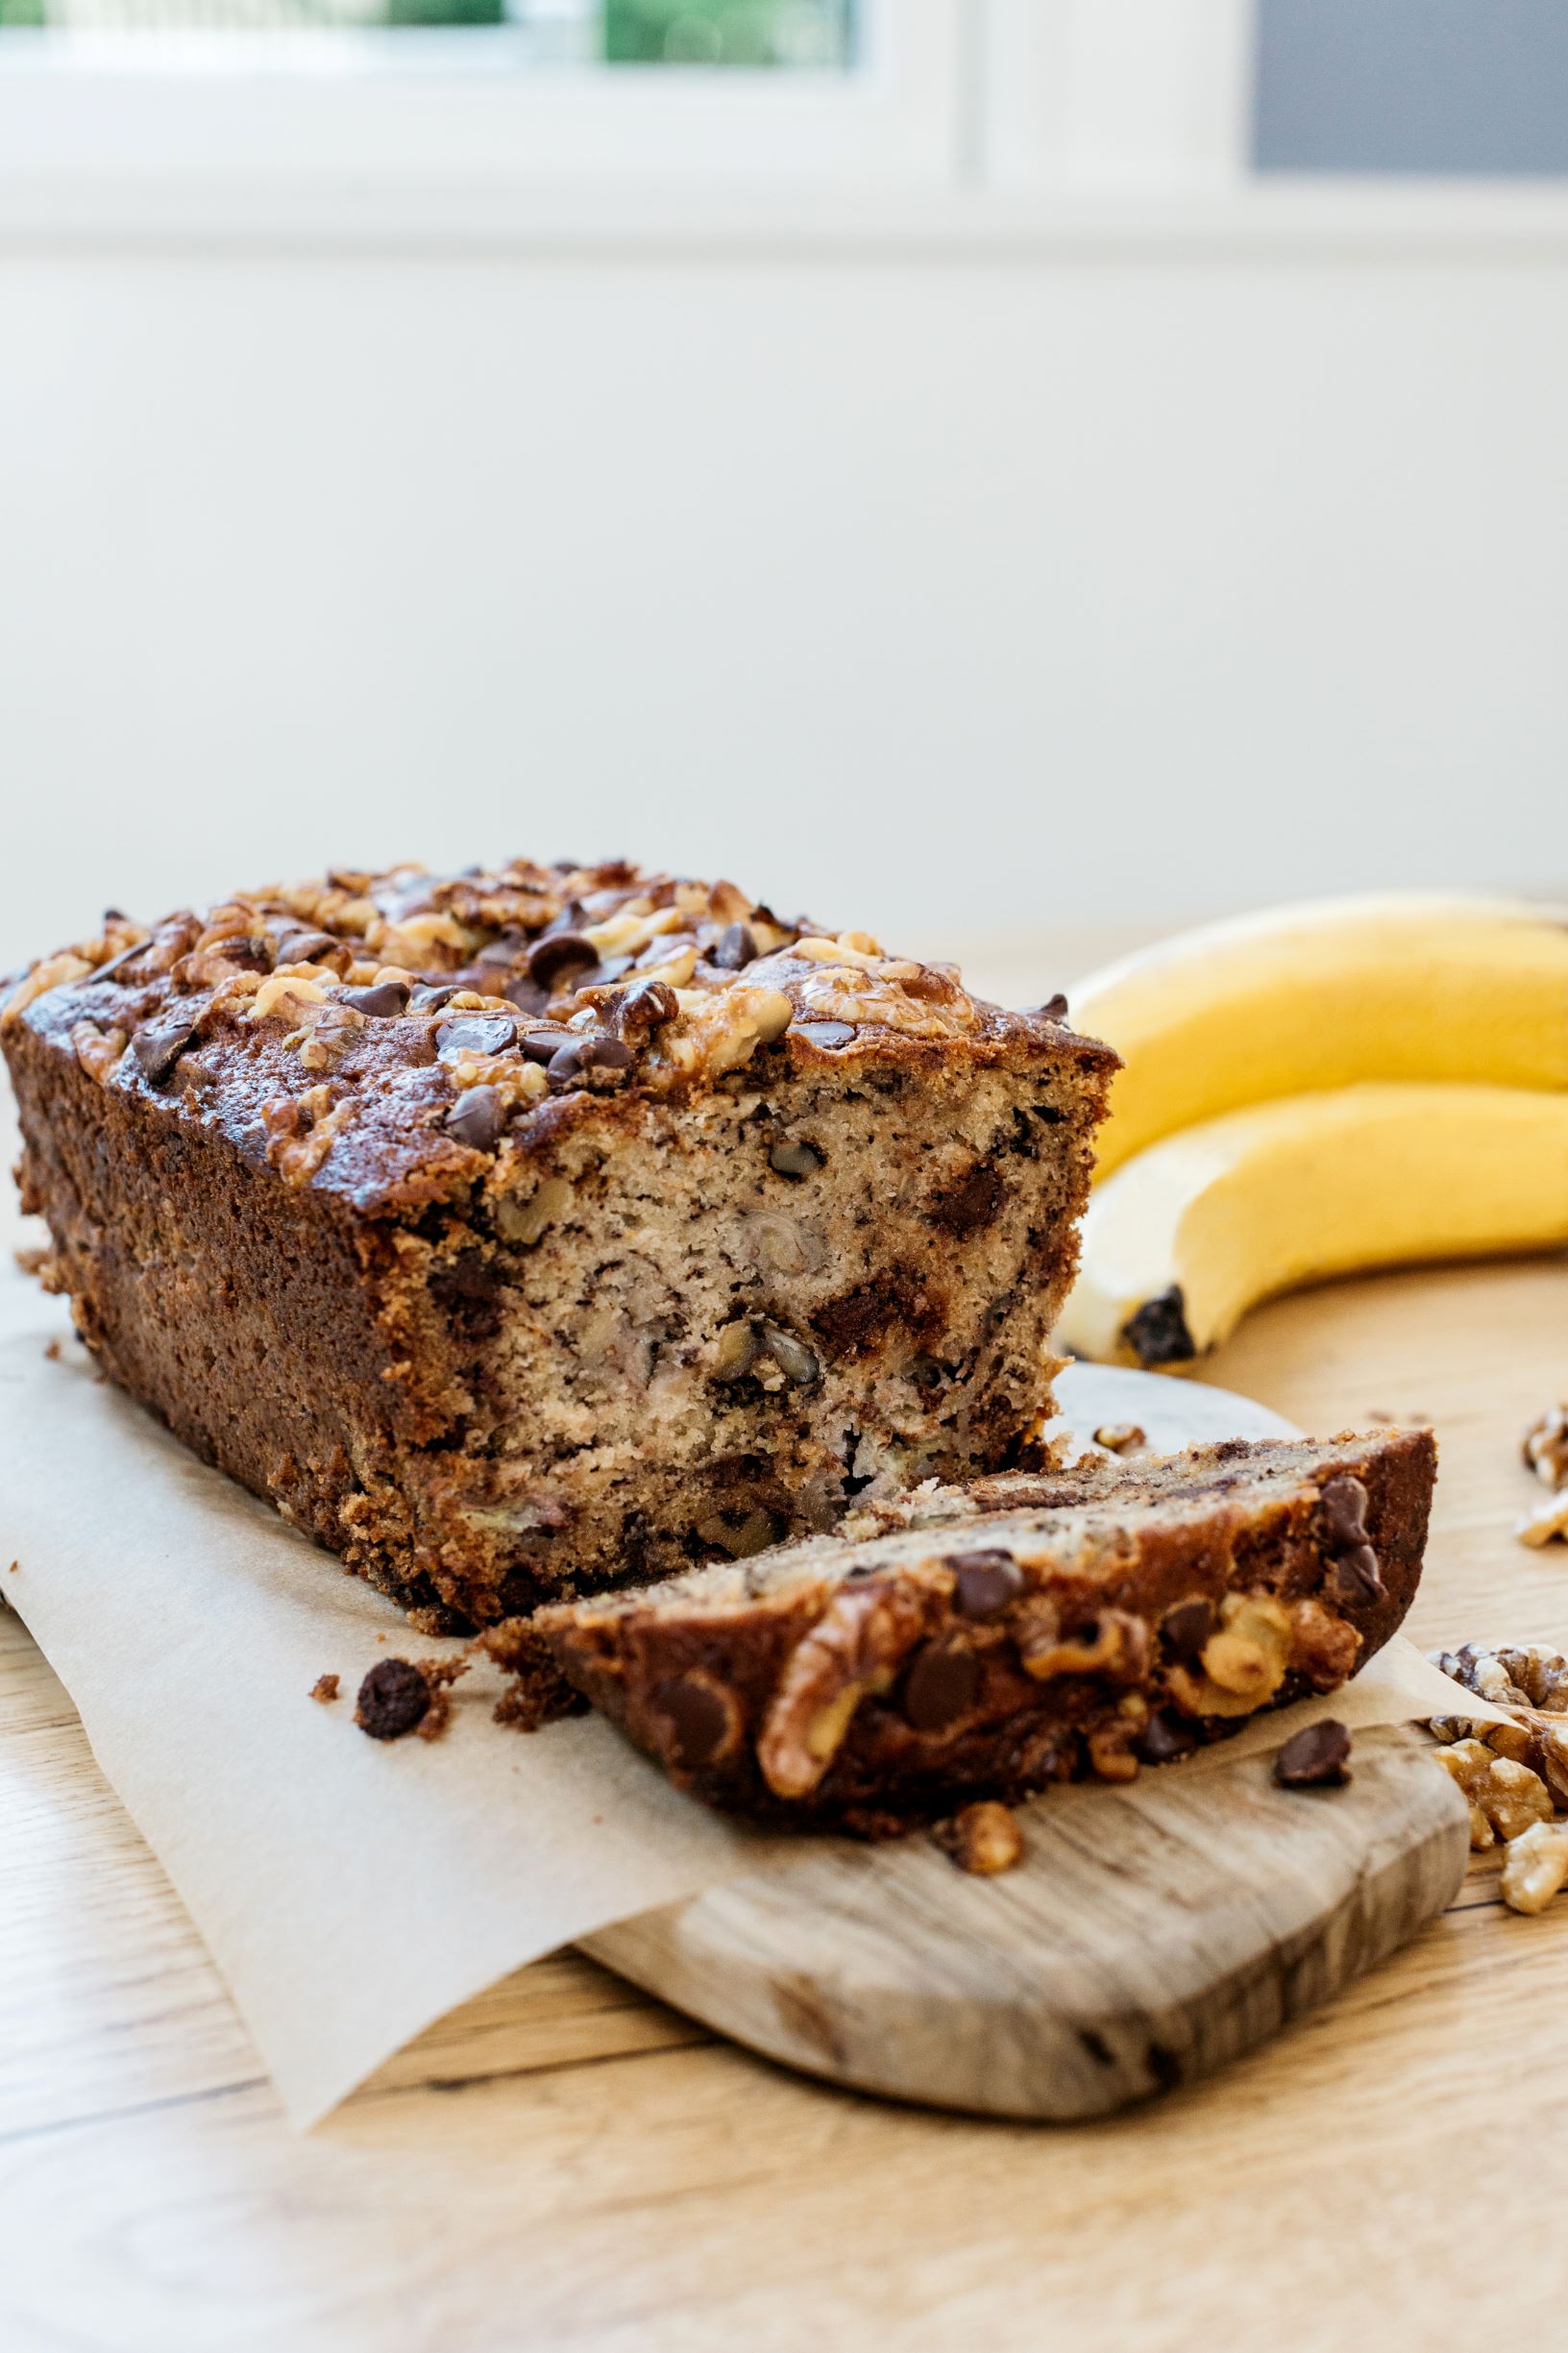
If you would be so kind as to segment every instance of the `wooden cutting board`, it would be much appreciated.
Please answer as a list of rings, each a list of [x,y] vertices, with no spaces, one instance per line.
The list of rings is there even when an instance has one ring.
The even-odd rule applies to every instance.
[[[967,1878],[924,1837],[874,1848],[803,1841],[798,1857],[595,1936],[583,1949],[622,1975],[740,2042],[808,2072],[887,2096],[1001,2116],[1062,2120],[1093,2117],[1207,2073],[1257,2045],[1398,1949],[1451,1900],[1467,1867],[1468,1809],[1419,1736],[1395,1728],[1357,1736],[1352,1782],[1338,1790],[1286,1793],[1274,1786],[1267,1756],[1147,1775],[1124,1792],[1099,1787],[1051,1791],[1022,1810],[1026,1859],[1000,1878]],[[1081,1434],[1108,1420],[1139,1422],[1159,1449],[1230,1435],[1291,1434],[1289,1425],[1250,1402],[1197,1384],[1074,1365],[1058,1389],[1070,1425]]]
[[[1451,1900],[1464,1875],[1469,1843],[1466,1805],[1419,1735],[1394,1728],[1357,1736],[1352,1782],[1338,1790],[1289,1793],[1273,1786],[1268,1758],[1151,1776],[1128,1793],[1082,1788],[1048,1793],[1022,1810],[1026,1859],[1000,1878],[967,1878],[925,1838],[861,1850],[838,1843],[595,1936],[584,1949],[617,1973],[744,2044],[808,2072],[883,2096],[1001,2116],[1061,2120],[1093,2117],[1207,2073],[1256,2046],[1399,1948]]]

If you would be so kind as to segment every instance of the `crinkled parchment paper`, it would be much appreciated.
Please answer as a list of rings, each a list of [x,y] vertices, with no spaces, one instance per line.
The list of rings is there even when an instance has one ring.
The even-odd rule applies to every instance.
[[[0,1217],[0,1586],[69,1690],[100,1764],[181,1894],[227,1982],[295,2123],[309,2124],[427,2023],[519,1966],[576,1939],[766,1863],[790,1842],[749,1831],[684,1800],[598,1719],[576,1719],[526,1737],[490,1720],[497,1683],[475,1672],[456,1686],[452,1724],[442,1739],[373,1743],[353,1727],[353,1692],[374,1658],[460,1650],[412,1633],[397,1610],[235,1485],[195,1460],[89,1366],[63,1311],[12,1268],[16,1223]],[[1132,1418],[1162,1447],[1219,1436],[1278,1434],[1287,1427],[1259,1407],[1194,1384],[1074,1368],[1061,1391],[1074,1430]],[[1271,1718],[1213,1753],[1216,1762],[1275,1745],[1312,1714],[1332,1713],[1356,1726],[1406,1720],[1454,1703],[1455,1692],[1409,1645],[1395,1644],[1348,1691]],[[344,1697],[328,1706],[307,1696],[323,1672],[341,1676]]]

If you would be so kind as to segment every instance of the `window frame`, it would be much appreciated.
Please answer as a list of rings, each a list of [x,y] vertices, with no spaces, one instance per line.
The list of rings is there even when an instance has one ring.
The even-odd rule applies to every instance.
[[[671,253],[788,257],[1164,254],[1568,254],[1568,182],[1299,179],[1251,173],[1252,0],[862,0],[857,63],[849,72],[545,64],[520,71],[504,31],[79,37],[9,31],[0,39],[0,250],[248,246],[260,251]]]
[[[960,0],[862,0],[854,62],[848,70],[651,67],[562,61],[519,68],[516,37],[490,29],[93,35],[12,29],[0,36],[0,184],[89,198],[93,186],[112,183],[130,199],[147,192],[303,197],[339,190],[497,194],[723,184],[737,188],[943,187],[952,173]]]

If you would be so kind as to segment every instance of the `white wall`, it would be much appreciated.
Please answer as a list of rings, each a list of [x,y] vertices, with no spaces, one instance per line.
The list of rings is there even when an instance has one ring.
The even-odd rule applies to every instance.
[[[32,248],[0,246],[0,962],[76,932],[110,898],[138,912],[327,861],[612,850],[734,873],[766,894],[923,945],[1102,918],[1164,918],[1309,891],[1437,878],[1543,886],[1568,879],[1563,574],[1568,537],[1568,279],[1551,252],[1502,258],[1016,252],[830,255],[414,257]]]

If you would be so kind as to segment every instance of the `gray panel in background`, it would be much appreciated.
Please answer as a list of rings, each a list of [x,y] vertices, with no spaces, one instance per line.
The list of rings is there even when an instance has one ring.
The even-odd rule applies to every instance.
[[[1259,0],[1253,160],[1259,170],[1380,173],[1552,175],[1568,173],[1568,0]]]

